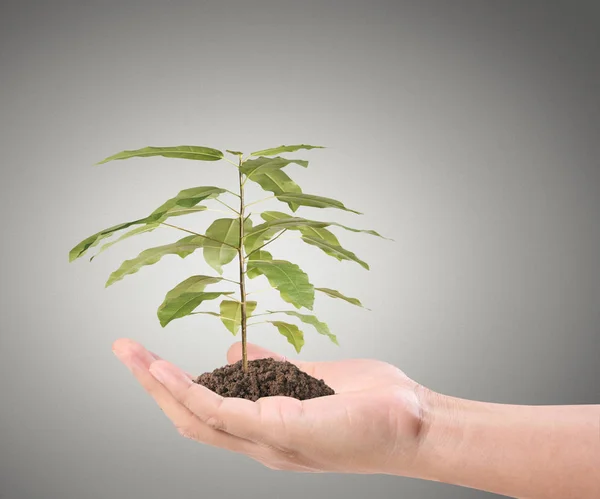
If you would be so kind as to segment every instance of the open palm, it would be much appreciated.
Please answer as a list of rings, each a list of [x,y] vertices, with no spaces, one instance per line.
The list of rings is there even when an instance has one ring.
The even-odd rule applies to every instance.
[[[301,401],[290,397],[266,397],[254,402],[245,399],[223,397],[192,381],[192,377],[131,340],[120,339],[113,346],[113,351],[131,370],[141,384],[154,398],[182,435],[200,442],[245,454],[271,468],[309,472],[396,473],[399,467],[408,468],[415,455],[421,424],[419,399],[416,394],[417,384],[394,366],[377,360],[357,359],[328,362],[292,362],[308,374],[324,381],[335,390],[335,395]],[[248,353],[249,360],[270,357],[281,360],[281,356],[250,343]],[[228,352],[228,363],[234,363],[241,359],[241,343],[235,343]]]

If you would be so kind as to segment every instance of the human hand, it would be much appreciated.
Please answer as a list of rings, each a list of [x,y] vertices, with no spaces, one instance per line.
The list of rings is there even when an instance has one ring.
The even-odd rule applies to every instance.
[[[266,397],[253,402],[245,399],[223,397],[192,381],[193,377],[147,350],[139,344],[127,339],[120,339],[113,344],[113,351],[164,411],[181,434],[196,441],[247,455],[272,469],[308,472],[369,473],[399,474],[399,470],[408,473],[417,453],[422,422],[420,401],[417,393],[419,386],[397,368],[384,362],[366,359],[356,359],[328,362],[290,361],[310,375],[323,380],[336,391],[335,395],[301,401],[290,397]],[[249,343],[248,360],[271,357],[280,360],[284,357]],[[241,359],[241,343],[235,343],[227,354],[228,363],[233,363]]]

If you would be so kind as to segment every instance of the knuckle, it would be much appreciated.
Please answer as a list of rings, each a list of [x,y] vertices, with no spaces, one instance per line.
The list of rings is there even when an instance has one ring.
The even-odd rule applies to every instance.
[[[204,421],[206,425],[216,430],[225,431],[226,431],[226,426],[224,421],[220,418],[216,416],[209,416]]]
[[[193,406],[194,390],[194,386],[192,383],[185,391],[182,396],[181,398],[181,402],[184,406],[190,410],[191,410],[192,406]]]

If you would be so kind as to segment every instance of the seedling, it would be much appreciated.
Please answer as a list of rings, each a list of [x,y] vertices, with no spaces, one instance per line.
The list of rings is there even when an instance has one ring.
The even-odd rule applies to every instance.
[[[327,227],[334,227],[384,238],[373,230],[354,229],[335,222],[318,221],[294,216],[299,207],[330,208],[361,214],[334,199],[306,193],[282,170],[292,164],[307,168],[308,160],[288,159],[279,155],[303,150],[320,149],[324,147],[300,144],[256,151],[245,157],[242,152],[227,150],[233,160],[217,149],[196,146],[152,147],[120,152],[101,161],[98,165],[117,160],[158,156],[208,162],[225,161],[236,167],[237,192],[214,186],[200,186],[183,190],[145,217],[107,228],[83,240],[69,252],[70,262],[82,257],[103,240],[121,234],[118,238],[104,244],[90,260],[114,244],[133,236],[152,231],[161,226],[185,232],[186,236],[172,243],[147,249],[131,260],[127,260],[107,278],[106,287],[138,271],[143,267],[159,262],[163,256],[173,254],[184,258],[201,249],[205,260],[217,275],[193,275],[169,290],[156,313],[163,328],[174,320],[193,315],[216,316],[234,336],[241,330],[242,354],[241,369],[248,374],[247,341],[247,328],[258,323],[249,321],[261,316],[273,319],[260,322],[272,325],[299,353],[304,345],[304,332],[296,325],[276,317],[291,317],[311,326],[338,345],[338,340],[326,324],[312,314],[301,310],[313,311],[315,292],[365,308],[358,298],[349,297],[334,289],[314,286],[298,265],[286,260],[276,259],[265,249],[287,231],[298,233],[301,241],[318,248],[334,259],[353,261],[368,270],[370,266],[355,254],[341,246],[336,236]],[[248,299],[247,280],[264,276],[271,287],[278,291],[282,300],[292,305],[296,310],[269,310],[256,314],[258,301]],[[214,200],[223,205],[231,216],[214,220],[204,234],[173,224],[173,218],[210,210],[202,201]],[[273,194],[264,199],[247,202],[244,186],[251,181]],[[256,205],[269,199],[276,199],[287,205],[292,214],[279,211],[255,212]],[[223,278],[223,267],[236,263],[238,280]],[[201,310],[203,303],[220,299],[219,311]],[[231,289],[214,289],[219,284]],[[253,225],[258,216],[262,219],[260,224]],[[235,203],[229,202],[228,197],[234,199]]]

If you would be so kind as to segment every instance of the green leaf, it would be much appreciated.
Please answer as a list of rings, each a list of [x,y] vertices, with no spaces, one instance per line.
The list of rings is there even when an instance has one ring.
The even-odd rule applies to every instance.
[[[303,235],[317,239],[323,240],[333,245],[340,246],[340,242],[334,234],[325,228],[309,226],[303,226],[296,229],[292,228],[287,230],[298,230]],[[268,212],[263,212],[261,216],[268,221],[278,218],[292,218],[290,215],[279,212],[270,211]],[[343,260],[338,253],[332,252],[327,253],[340,261]],[[326,253],[328,252],[322,248]]]
[[[268,252],[264,250],[258,250],[249,255],[248,260],[271,260],[273,259],[272,255]],[[246,275],[248,278],[253,279],[263,274],[259,270],[250,268],[246,270]]]
[[[283,229],[279,228],[264,228],[263,230],[255,231],[254,227],[249,233],[244,235],[244,246],[245,250],[248,255],[258,248],[259,248],[263,245],[274,236]]]
[[[299,224],[297,230],[299,230],[305,235],[314,237],[314,233],[308,232],[304,234],[303,228],[320,228],[328,226],[336,226],[355,233],[365,233],[385,239],[390,240],[373,230],[356,229],[334,222],[326,222],[303,219],[303,218],[294,217],[286,213],[274,211],[266,211],[261,213],[261,217],[272,226],[276,226],[279,220],[290,230],[295,230],[294,226],[294,222],[289,220],[301,221],[305,222],[305,225]],[[335,242],[328,237],[325,239],[333,243]],[[334,243],[339,245],[339,241]]]
[[[249,260],[273,260],[273,258],[271,254],[267,251],[261,249],[256,251],[249,256]]]
[[[199,211],[204,211],[206,207],[194,206],[203,200],[213,198],[226,191],[220,188],[211,186],[207,187],[202,186],[183,190],[178,193],[178,195],[168,200],[146,217],[129,222],[118,224],[103,230],[83,240],[70,250],[69,255],[69,261],[71,262],[81,257],[91,248],[95,246],[101,241],[115,234],[115,233],[135,225],[142,225],[162,223],[169,218],[175,216],[179,216]]]
[[[314,288],[317,290],[333,298],[341,299],[347,302],[360,307],[370,310],[362,305],[362,303],[356,298],[348,297],[339,292],[339,291],[327,288]]]
[[[160,226],[159,222],[154,224],[149,224],[137,227],[129,231],[122,235],[117,239],[108,243],[104,244],[98,252],[90,258],[90,262],[97,256],[104,251],[113,245],[126,239],[142,233],[149,232],[153,231]]]
[[[243,174],[247,175],[249,179],[253,179],[254,175],[260,175],[269,172],[277,171],[292,163],[297,164],[306,168],[308,165],[308,161],[302,160],[291,160],[279,157],[271,158],[260,157],[256,159],[244,162],[240,169]]]
[[[342,246],[337,246],[323,240],[305,236],[303,236],[302,240],[307,243],[315,246],[321,249],[330,255],[333,255],[340,259],[346,260],[353,261],[359,264],[365,269],[369,270],[369,265],[365,262],[359,258],[352,252],[341,247]]]
[[[118,224],[103,230],[83,240],[70,250],[69,255],[69,261],[71,262],[84,255],[88,249],[98,244],[102,240],[111,236],[117,232],[135,225],[142,225],[151,222],[150,217],[144,218],[125,223]]]
[[[223,300],[220,305],[220,317],[223,323],[229,331],[236,335],[241,325],[241,315],[242,311],[240,302],[235,301]],[[256,308],[258,303],[255,301],[246,301],[246,310],[247,318],[249,318]]]
[[[267,311],[272,314],[281,313],[285,314],[299,318],[304,323],[314,326],[318,333],[329,337],[331,341],[337,345],[339,345],[338,341],[335,335],[331,333],[327,324],[318,320],[316,316],[308,314],[303,314],[296,311]]]
[[[122,279],[127,275],[136,273],[144,266],[155,264],[165,255],[174,254],[184,258],[203,246],[206,239],[200,236],[191,235],[173,243],[152,248],[143,251],[134,259],[127,260],[115,271],[110,276],[106,284],[106,287]]]
[[[294,217],[284,213],[271,211],[261,213],[261,217],[267,221],[262,224],[255,226],[245,239],[245,247],[249,253],[254,248],[259,247],[274,236],[280,229],[295,230],[299,231],[303,234],[302,241],[320,248],[327,254],[332,256],[339,260],[350,260],[358,263],[367,269],[369,268],[367,264],[361,260],[353,253],[341,247],[340,243],[335,236],[323,228],[332,225],[347,228],[343,225],[332,222],[323,222]],[[372,233],[375,231],[360,231],[357,229],[349,229],[355,232],[367,232]]]
[[[282,299],[298,308],[304,307],[312,311],[314,300],[314,287],[309,281],[307,274],[302,271],[296,264],[283,260],[255,260],[249,259],[247,267],[248,271],[258,272],[267,278],[271,286],[278,290]]]
[[[271,156],[286,152],[294,152],[302,149],[309,150],[313,149],[324,148],[323,146],[316,146],[301,144],[299,145],[291,145],[287,146],[283,145],[275,148],[266,149],[258,151],[251,153],[252,156]]]
[[[358,214],[362,214],[363,213],[345,207],[343,203],[334,199],[315,195],[299,193],[287,193],[276,195],[276,198],[287,203],[294,203],[298,205],[319,208],[334,208]]]
[[[226,192],[226,190],[218,187],[210,186],[199,186],[182,190],[175,196],[165,201],[162,205],[152,212],[151,216],[161,217],[164,214],[172,212],[176,213],[184,208],[190,208],[194,207],[203,200],[213,199]],[[206,210],[206,207],[201,208]]]
[[[165,299],[158,309],[157,313],[161,326],[164,327],[174,319],[185,317],[194,311],[203,301],[212,300],[224,295],[230,295],[234,292],[204,292],[205,286],[222,281],[222,278],[202,275],[197,275],[189,278],[180,283],[167,293]]]
[[[90,257],[90,262],[101,253],[109,248],[113,245],[124,240],[139,234],[152,231],[161,226],[161,222],[158,223],[149,223],[149,224],[137,227],[127,232],[114,241],[104,244],[98,252],[94,256]],[[204,211],[208,208],[204,206],[197,206],[190,208],[188,208],[177,206],[168,211],[168,216],[163,217],[161,220],[163,221],[171,217],[180,216]]]
[[[217,161],[223,158],[223,153],[216,149],[206,147],[181,145],[183,146],[165,147],[147,147],[135,150],[128,150],[118,153],[103,160],[97,163],[97,165],[104,164],[116,160],[122,160],[137,157],[147,157],[160,156],[170,158],[176,158],[205,161]]]
[[[204,247],[204,257],[207,263],[220,274],[224,273],[222,266],[231,263],[238,253],[240,225],[238,218],[222,218],[214,221],[206,231],[206,236],[217,241],[206,240]]]
[[[242,152],[231,150],[226,150],[226,152],[230,153],[230,154],[238,156],[242,156],[243,154]]]
[[[301,189],[286,173],[281,170],[275,170],[259,174],[254,174],[251,178],[251,180],[260,185],[264,191],[272,192],[275,195],[290,193],[302,193]],[[288,205],[293,212],[297,211],[298,205],[290,202]]]
[[[296,325],[280,321],[267,321],[275,326],[282,335],[286,337],[289,343],[293,345],[298,354],[301,350],[304,344],[304,338],[303,333]]]

